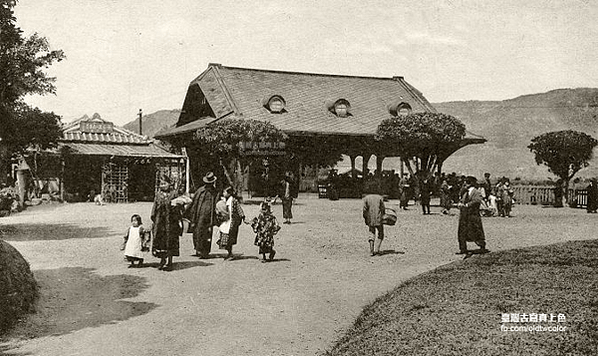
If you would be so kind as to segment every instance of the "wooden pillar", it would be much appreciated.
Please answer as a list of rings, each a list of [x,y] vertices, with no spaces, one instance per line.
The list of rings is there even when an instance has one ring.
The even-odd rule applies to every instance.
[[[362,174],[364,179],[366,179],[368,174],[368,164],[371,157],[371,154],[367,153],[369,154],[363,154],[362,156],[363,160],[362,165]]]
[[[61,201],[64,202],[65,200],[65,194],[64,189],[65,189],[64,185],[65,169],[65,162],[64,158],[61,158],[61,173],[59,185],[60,197]]]
[[[402,157],[400,157],[400,176],[402,179],[404,172],[404,161]]]
[[[376,170],[377,170],[376,174],[379,176],[383,175],[382,174],[382,165],[383,161],[385,158],[385,156],[380,155],[376,155]]]
[[[190,193],[190,162],[189,157],[187,153],[187,147],[182,147],[182,152],[185,158],[184,157],[185,163],[185,192],[188,196]],[[241,192],[238,193],[241,194]]]

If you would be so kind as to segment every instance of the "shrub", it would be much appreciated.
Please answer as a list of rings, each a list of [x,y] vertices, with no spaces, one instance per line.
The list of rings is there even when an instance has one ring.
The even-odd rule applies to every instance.
[[[20,253],[13,246],[0,239],[0,332],[5,331],[12,326],[25,314],[34,311],[34,305],[38,295],[38,287],[28,263]]]

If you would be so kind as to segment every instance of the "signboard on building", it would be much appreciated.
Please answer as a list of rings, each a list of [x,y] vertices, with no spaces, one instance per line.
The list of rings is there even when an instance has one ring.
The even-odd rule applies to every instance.
[[[112,133],[113,131],[113,123],[107,122],[81,122],[80,125],[80,130],[81,132],[90,133]]]

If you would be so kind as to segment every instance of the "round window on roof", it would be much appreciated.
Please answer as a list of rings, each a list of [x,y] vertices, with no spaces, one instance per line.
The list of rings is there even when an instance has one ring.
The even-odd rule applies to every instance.
[[[280,113],[284,110],[285,106],[285,103],[283,99],[279,96],[274,96],[269,99],[267,106],[270,111],[274,113]]]
[[[399,103],[395,103],[388,105],[388,109],[391,115],[397,117],[402,116],[406,116],[412,113],[412,109],[410,105],[408,103],[404,102],[397,102]]]
[[[339,117],[343,117],[341,118],[347,117],[350,113],[350,105],[347,100],[341,99],[337,101],[336,101],[334,105],[334,113]]]
[[[337,103],[335,106],[335,111],[338,117],[346,117],[347,115],[347,105],[343,103]]]
[[[412,110],[409,104],[404,103],[400,105],[399,105],[397,109],[397,115],[400,116],[406,116],[410,114]]]

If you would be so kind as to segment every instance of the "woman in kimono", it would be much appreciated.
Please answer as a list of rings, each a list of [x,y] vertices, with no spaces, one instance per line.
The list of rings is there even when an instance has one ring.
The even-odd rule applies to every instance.
[[[266,254],[269,254],[269,260],[272,261],[276,253],[277,252],[273,249],[274,243],[274,235],[276,235],[281,228],[271,211],[270,203],[266,201],[261,204],[261,211],[258,217],[254,218],[252,222],[252,227],[256,235],[254,244],[259,247],[259,254],[262,254],[263,258],[262,262],[267,262],[266,258]]]
[[[152,235],[153,234],[152,254],[161,259],[158,269],[167,271],[172,270],[173,266],[172,262],[173,256],[179,256],[179,238],[182,233],[182,213],[184,209],[183,200],[174,200],[178,197],[172,189],[172,185],[168,177],[162,177],[162,181],[160,185],[160,189],[156,194],[151,214],[151,219],[153,223]]]
[[[228,253],[224,260],[233,259],[232,246],[236,244],[240,225],[245,219],[245,214],[235,193],[232,187],[227,187],[223,192],[223,196],[225,203],[225,209],[217,209],[218,214],[222,215],[222,221],[219,227],[220,231],[220,239],[218,242],[220,249],[225,249]]]

